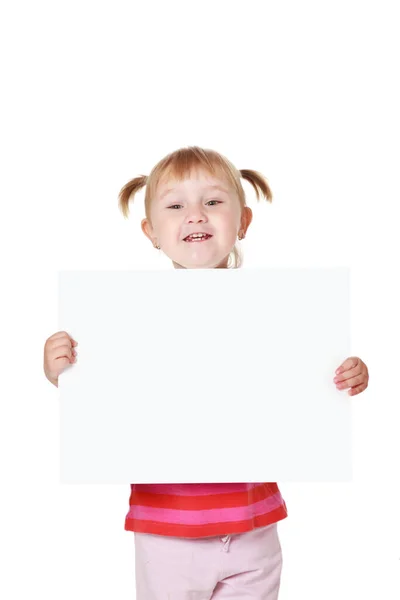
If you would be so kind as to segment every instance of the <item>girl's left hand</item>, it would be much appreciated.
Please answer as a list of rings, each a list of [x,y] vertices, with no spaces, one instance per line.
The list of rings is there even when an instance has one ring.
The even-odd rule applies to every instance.
[[[351,357],[346,359],[336,371],[336,375],[333,381],[334,381],[338,390],[349,388],[348,394],[352,396],[356,395],[364,391],[368,385],[369,375],[367,366],[359,357]]]

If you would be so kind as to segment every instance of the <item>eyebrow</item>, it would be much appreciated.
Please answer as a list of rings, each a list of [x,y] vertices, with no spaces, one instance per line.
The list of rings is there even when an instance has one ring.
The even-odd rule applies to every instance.
[[[203,191],[214,190],[218,190],[223,192],[227,194],[230,192],[221,186],[217,185],[211,185],[204,188],[203,187]],[[169,193],[176,191],[176,189],[174,188],[170,188],[166,190],[165,190],[159,199],[161,200],[165,198]]]

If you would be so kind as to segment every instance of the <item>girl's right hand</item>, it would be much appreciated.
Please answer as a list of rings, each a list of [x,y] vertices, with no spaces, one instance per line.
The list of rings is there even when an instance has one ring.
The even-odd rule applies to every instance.
[[[76,350],[73,349],[78,343],[69,336],[65,331],[61,331],[54,334],[46,340],[44,348],[44,371],[47,378],[52,384],[58,387],[58,377],[67,366],[76,362]]]

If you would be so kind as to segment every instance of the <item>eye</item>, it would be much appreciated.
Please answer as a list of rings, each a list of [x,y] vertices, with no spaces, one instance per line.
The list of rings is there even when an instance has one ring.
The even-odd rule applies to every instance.
[[[176,209],[178,206],[178,208],[182,206],[183,205],[175,204],[170,206],[167,208],[172,209]]]
[[[211,203],[219,204],[222,202],[218,200],[211,200],[209,201],[205,204],[211,205]]]

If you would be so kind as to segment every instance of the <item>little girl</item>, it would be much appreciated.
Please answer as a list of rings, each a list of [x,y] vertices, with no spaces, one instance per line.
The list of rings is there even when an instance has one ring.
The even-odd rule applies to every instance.
[[[125,520],[125,529],[135,532],[135,558],[137,600],[241,600],[245,598],[261,600],[277,600],[279,591],[282,563],[281,549],[276,524],[287,516],[286,505],[275,482],[264,483],[131,485],[130,508]],[[153,169],[148,177],[143,175],[130,180],[119,193],[119,205],[124,216],[128,217],[128,206],[135,193],[145,186],[145,218],[142,222],[142,230],[155,248],[160,249],[170,258],[175,268],[236,268],[241,266],[241,256],[235,243],[244,238],[252,219],[252,210],[247,206],[241,178],[246,179],[253,187],[259,200],[259,192],[271,203],[272,196],[268,183],[260,173],[250,170],[237,170],[229,160],[217,152],[196,147],[181,148],[163,158]],[[57,332],[46,341],[44,353],[44,368],[47,378],[58,387],[58,375],[71,363],[76,362],[76,342],[65,332]],[[367,388],[369,375],[366,365],[357,357],[350,357],[337,369],[334,381],[339,389],[349,388],[349,395],[356,395]]]

